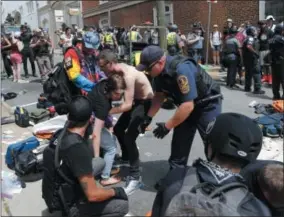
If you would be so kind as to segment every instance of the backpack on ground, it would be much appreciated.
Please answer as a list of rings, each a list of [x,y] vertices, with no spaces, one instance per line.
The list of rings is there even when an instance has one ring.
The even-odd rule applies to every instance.
[[[78,216],[78,210],[75,204],[76,195],[74,191],[74,182],[67,177],[60,168],[60,163],[59,150],[63,136],[66,132],[67,128],[67,123],[63,130],[58,130],[50,141],[49,146],[47,146],[43,152],[43,163],[42,168],[43,168],[42,191],[42,196],[47,206],[50,213],[52,213],[55,211],[61,211],[64,216],[73,217]]]
[[[273,114],[266,114],[262,116],[255,119],[255,122],[259,125],[262,130],[264,136],[274,138],[283,137],[283,124],[284,122],[283,113],[275,113]]]
[[[65,67],[63,62],[57,64],[54,68],[53,72],[49,74],[49,78],[44,82],[43,86],[43,90],[46,97],[48,101],[52,103],[55,106],[59,104],[68,104],[71,100],[72,96],[80,94],[79,90],[72,81],[69,80]],[[61,113],[61,111],[57,111],[60,115],[68,113],[64,109]],[[79,58],[80,60],[80,57],[77,49],[71,47],[66,50],[73,49],[77,52]]]
[[[20,142],[15,143],[8,146],[5,157],[5,162],[7,165],[9,169],[15,169],[15,158],[20,154],[34,149],[38,147],[40,144],[36,137],[35,138],[34,136]]]
[[[16,107],[15,112],[14,110],[15,122],[18,126],[25,128],[29,126],[30,124],[29,125],[30,116],[29,118],[29,113],[25,108],[21,107]]]
[[[262,212],[261,203],[257,205],[258,202],[250,207],[249,201],[255,198],[249,191],[246,185],[240,182],[232,182],[219,187],[206,182],[201,182],[195,167],[187,167],[182,170],[183,174],[183,181],[179,184],[180,188],[179,192],[171,198],[168,198],[168,206],[164,209],[165,213],[160,214],[164,216],[182,216],[187,212],[187,216],[191,216],[190,211],[193,216],[256,216],[257,214]]]

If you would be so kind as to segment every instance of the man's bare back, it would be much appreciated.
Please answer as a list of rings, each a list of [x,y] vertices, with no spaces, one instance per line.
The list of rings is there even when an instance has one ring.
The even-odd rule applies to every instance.
[[[152,99],[154,95],[153,90],[151,84],[148,79],[144,73],[136,70],[135,67],[122,63],[119,63],[119,67],[122,69],[125,81],[126,81],[127,88],[126,92],[133,92],[134,90],[134,95],[129,93],[129,96],[133,95],[133,99],[138,100]]]

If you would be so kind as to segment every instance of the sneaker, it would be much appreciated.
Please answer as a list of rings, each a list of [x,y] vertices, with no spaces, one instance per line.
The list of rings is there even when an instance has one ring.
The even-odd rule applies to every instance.
[[[129,161],[122,160],[122,158],[117,158],[114,163],[113,166],[114,168],[125,167],[130,167]]]
[[[18,83],[29,83],[29,81],[20,79],[19,78]]]
[[[134,193],[134,192],[142,187],[141,176],[138,180],[133,178],[134,177],[128,176],[127,176],[126,180],[126,184],[124,188],[125,192],[128,196]]]
[[[257,90],[252,93],[254,94],[265,94],[265,91],[261,90]]]
[[[14,79],[13,82],[17,83],[19,81],[16,79]]]

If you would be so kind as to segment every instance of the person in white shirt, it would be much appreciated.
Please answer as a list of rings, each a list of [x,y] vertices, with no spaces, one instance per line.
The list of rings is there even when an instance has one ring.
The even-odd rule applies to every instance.
[[[220,31],[218,31],[218,26],[216,23],[213,27],[213,31],[210,36],[210,41],[211,47],[213,51],[213,57],[214,65],[220,65],[220,51],[222,43],[222,35]]]
[[[63,49],[63,53],[67,48],[72,46],[72,42],[74,38],[74,36],[75,35],[71,34],[71,29],[72,28],[68,27],[65,29],[65,33],[60,36],[59,46],[60,45],[61,45]]]
[[[266,18],[267,23],[267,27],[273,31],[274,33],[275,24],[272,23],[275,21],[275,20],[273,16],[272,15],[268,15]]]

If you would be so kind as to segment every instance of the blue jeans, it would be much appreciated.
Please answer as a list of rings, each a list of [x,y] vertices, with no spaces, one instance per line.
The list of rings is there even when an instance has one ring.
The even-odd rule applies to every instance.
[[[102,173],[101,177],[104,179],[108,179],[110,176],[111,170],[113,165],[114,159],[117,149],[116,137],[110,131],[105,128],[102,129],[101,138],[101,144],[100,146],[103,150],[104,154],[105,166],[102,172]]]

